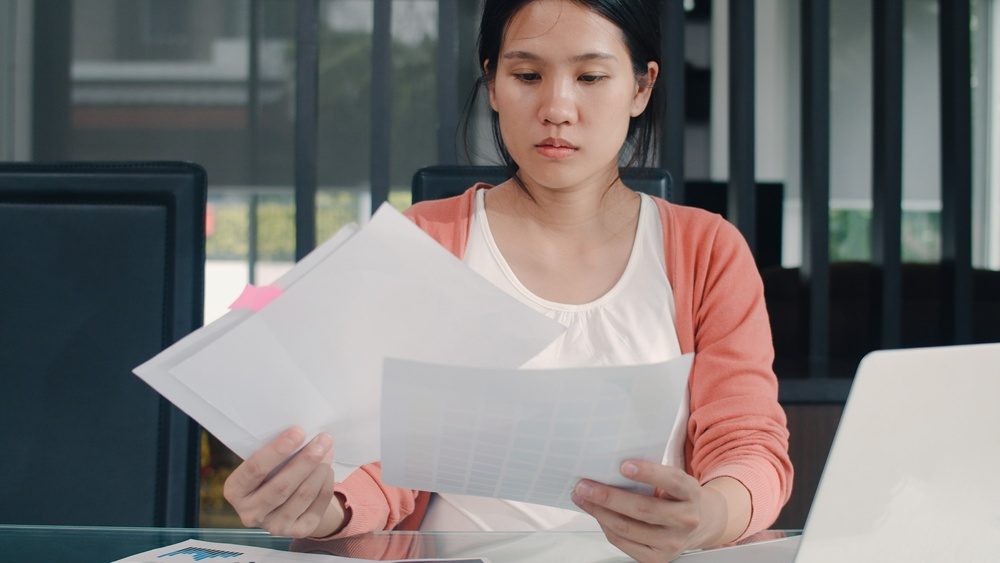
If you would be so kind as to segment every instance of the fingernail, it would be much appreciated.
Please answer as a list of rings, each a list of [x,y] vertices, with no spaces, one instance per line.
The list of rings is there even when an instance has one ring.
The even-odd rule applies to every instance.
[[[300,428],[294,428],[287,432],[278,445],[279,452],[286,455],[291,453],[301,442],[304,437]]]
[[[585,482],[580,482],[576,487],[575,491],[583,498],[588,498],[592,494],[593,490],[592,486]]]
[[[313,443],[311,447],[317,453],[323,453],[327,451],[331,445],[332,439],[328,434],[322,433],[315,438]]]
[[[633,477],[637,475],[639,471],[639,469],[637,465],[631,462],[626,462],[622,465],[621,470],[622,474],[628,477]]]

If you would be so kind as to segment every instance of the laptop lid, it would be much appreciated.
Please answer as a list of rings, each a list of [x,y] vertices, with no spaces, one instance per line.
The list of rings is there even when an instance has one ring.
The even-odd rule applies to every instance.
[[[1000,344],[978,345],[871,352],[859,367],[805,527],[796,561],[801,563],[839,561],[985,561],[1000,558]]]

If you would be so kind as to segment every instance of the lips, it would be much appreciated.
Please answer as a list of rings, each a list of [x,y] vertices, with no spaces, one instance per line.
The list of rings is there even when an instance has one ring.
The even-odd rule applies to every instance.
[[[559,159],[571,156],[576,152],[578,148],[568,141],[558,138],[547,138],[535,145],[537,152],[548,158]]]
[[[560,148],[577,149],[577,147],[568,141],[564,139],[558,138],[550,138],[545,139],[536,145],[536,147],[548,146],[556,148]]]

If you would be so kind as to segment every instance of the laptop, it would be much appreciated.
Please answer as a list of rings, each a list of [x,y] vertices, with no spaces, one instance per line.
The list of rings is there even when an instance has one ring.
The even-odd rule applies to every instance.
[[[685,563],[796,563],[930,561],[1000,561],[1000,343],[976,345],[879,351],[868,354],[859,366],[802,535],[779,532],[749,538],[748,544],[690,553],[678,558]]]
[[[803,532],[795,562],[802,563],[841,561],[1000,561],[1000,343],[992,344],[871,352],[860,364]]]

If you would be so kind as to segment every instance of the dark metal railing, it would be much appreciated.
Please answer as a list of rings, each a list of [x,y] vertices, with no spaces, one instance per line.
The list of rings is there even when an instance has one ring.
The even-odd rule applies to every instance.
[[[882,348],[898,348],[901,344],[902,278],[901,267],[902,168],[903,70],[903,2],[899,0],[873,2],[873,63],[872,67],[873,91],[873,170],[872,261],[879,271],[878,310],[872,311],[880,326],[880,343]]]
[[[295,191],[296,259],[301,259],[316,246],[316,201],[318,170],[318,107],[319,11],[318,0],[298,0],[296,6],[296,67],[294,135],[295,139],[294,176]]]
[[[438,0],[438,37],[436,71],[437,117],[438,125],[437,130],[438,164],[457,164],[456,133],[458,126],[458,70],[459,54],[458,13],[458,0]]]
[[[755,0],[730,0],[728,17],[729,103],[729,164],[728,217],[742,233],[752,251],[756,250],[755,123]]]
[[[800,273],[808,288],[808,364],[810,377],[819,379],[827,377],[829,370],[830,277],[829,268],[829,190],[830,120],[830,0],[804,0],[801,6],[801,78],[802,100],[801,104],[802,150],[801,180],[802,222],[802,262]]]
[[[939,14],[940,67],[942,211],[941,221],[942,263],[948,274],[942,302],[950,307],[949,326],[954,343],[959,344],[972,342],[972,302],[971,225],[972,187],[971,74],[970,0],[938,0]]]
[[[390,173],[391,149],[392,96],[391,24],[392,14],[392,2],[388,1],[373,2],[374,18],[372,46],[371,117],[370,125],[371,133],[370,166],[371,206],[373,211],[382,203],[388,200],[391,180]]]
[[[673,179],[673,200],[682,204],[685,200],[685,148],[684,137],[686,88],[685,79],[685,17],[683,0],[664,0],[661,15],[661,54],[663,67],[656,86],[664,89],[663,109],[661,116],[662,143],[660,149],[660,166],[670,171]]]

